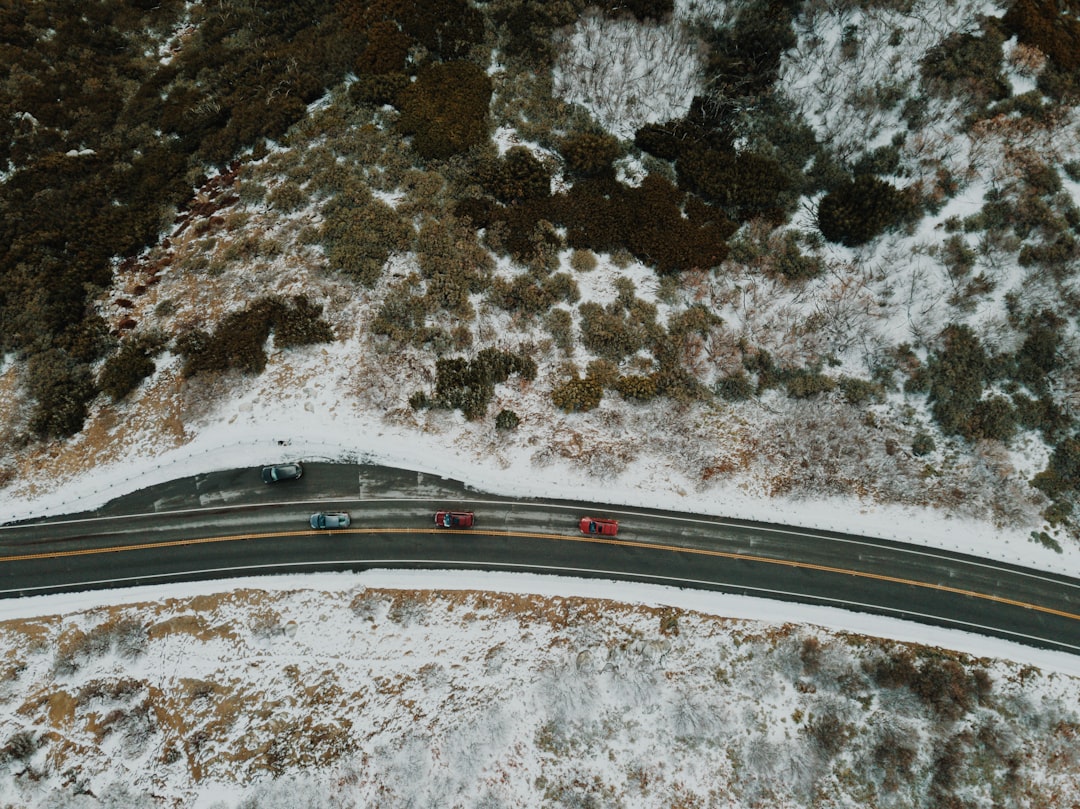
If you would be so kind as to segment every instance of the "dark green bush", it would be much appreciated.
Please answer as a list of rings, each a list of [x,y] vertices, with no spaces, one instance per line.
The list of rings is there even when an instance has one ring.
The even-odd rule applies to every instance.
[[[934,440],[928,433],[920,432],[914,438],[912,444],[912,452],[915,456],[920,457],[925,456],[933,452],[936,448]]]
[[[496,415],[495,422],[496,428],[500,430],[512,430],[517,428],[520,423],[520,418],[513,410],[507,409],[503,409]]]
[[[549,196],[551,177],[549,170],[525,147],[516,146],[510,148],[500,160],[487,172],[490,176],[484,179],[485,189],[502,202],[509,203],[521,200]]]
[[[411,246],[413,234],[412,226],[391,207],[381,200],[367,194],[357,198],[339,197],[325,207],[321,236],[330,268],[351,276],[365,286],[374,286],[382,274],[383,268],[392,251],[404,250]]]
[[[879,383],[867,380],[847,376],[839,378],[839,386],[846,401],[853,405],[860,405],[869,401],[878,402],[884,401],[885,393],[883,386]]]
[[[936,420],[946,434],[959,434],[969,438],[978,437],[978,425],[972,418],[976,405],[981,400],[983,388],[990,375],[990,364],[984,349],[975,334],[965,325],[949,325],[939,335],[940,347],[930,355],[927,365],[927,373],[932,411]]]
[[[981,400],[975,404],[966,427],[969,437],[993,439],[1008,442],[1015,434],[1017,423],[1016,414],[1009,400],[1002,396],[995,396]]]
[[[706,69],[712,95],[725,98],[758,97],[766,94],[776,81],[783,52],[796,45],[796,36],[792,28],[792,18],[796,4],[772,2],[768,0],[756,0],[741,7],[733,25],[714,28],[704,32],[711,48]]]
[[[786,388],[789,396],[799,399],[812,397],[836,389],[836,380],[824,374],[808,370],[798,370],[786,374]]]
[[[1080,494],[1080,435],[1074,435],[1060,441],[1055,447],[1046,469],[1035,476],[1031,483],[1053,499],[1065,493]]]
[[[537,372],[536,362],[524,354],[514,354],[487,347],[471,361],[461,358],[441,358],[436,361],[436,388],[430,404],[436,407],[461,410],[467,419],[474,420],[484,417],[494,392],[494,386],[505,381],[513,374],[517,374],[524,380],[531,381],[535,379]]]
[[[897,226],[912,215],[914,207],[909,195],[888,183],[867,175],[862,175],[832,191],[821,200],[818,211],[818,226],[823,236],[830,241],[850,246],[856,246],[866,243],[887,229]]]
[[[638,20],[643,22],[647,20],[662,21],[672,14],[674,9],[674,0],[617,0],[605,9],[609,16],[618,17],[627,13],[631,14]]]
[[[608,252],[624,249],[662,273],[716,266],[727,254],[726,240],[736,227],[720,213],[697,198],[686,194],[658,175],[649,174],[638,188],[631,188],[605,178],[578,181],[567,193],[553,196],[548,209],[552,222],[568,228],[567,241],[572,248]]]
[[[750,398],[755,392],[755,385],[745,371],[739,370],[722,378],[716,383],[715,390],[716,394],[728,401],[742,401]]]
[[[399,94],[403,89],[409,85],[409,77],[404,73],[388,73],[384,74],[361,74],[349,88],[349,95],[354,102],[378,105],[395,104]]]
[[[622,151],[618,141],[614,136],[606,133],[579,133],[566,138],[559,144],[559,149],[571,173],[582,177],[598,175],[613,171],[612,164]]]
[[[982,36],[964,32],[953,33],[927,52],[921,63],[922,77],[926,87],[936,95],[953,96],[962,93],[972,96],[977,103],[982,104],[1008,97],[1011,93],[1010,85],[1002,73],[1002,45],[1005,37],[993,27],[986,27]]]
[[[388,19],[380,19],[372,22],[366,29],[367,42],[356,61],[356,70],[362,74],[401,74],[405,72],[410,48],[414,45],[414,40],[393,21]]]
[[[125,342],[118,353],[107,359],[98,376],[98,387],[115,402],[122,400],[145,379],[154,373],[156,366],[147,348],[141,341],[132,339]]]
[[[274,300],[272,313],[275,347],[284,348],[330,342],[334,339],[334,334],[329,324],[321,317],[323,310],[322,304],[312,304],[304,295],[294,297],[288,302]]]
[[[212,334],[199,330],[187,332],[176,339],[174,348],[185,360],[181,373],[185,378],[204,372],[234,370],[257,374],[264,370],[266,363],[265,345],[272,329],[281,348],[328,341],[334,338],[329,325],[320,319],[321,306],[311,304],[304,296],[297,296],[287,303],[277,298],[263,298],[256,301],[248,308],[225,315]]]
[[[397,124],[402,134],[413,135],[413,149],[425,159],[445,159],[463,152],[487,139],[489,127],[488,111],[492,90],[491,80],[483,69],[469,62],[458,61],[433,64],[420,71],[415,81],[400,92],[397,101],[402,112]]]
[[[81,430],[87,414],[89,403],[98,394],[88,365],[75,361],[63,351],[56,349],[49,349],[30,356],[27,367],[28,389],[35,402],[30,418],[29,428],[37,436],[43,438],[63,438],[77,433]]]
[[[572,353],[574,348],[574,339],[572,317],[570,312],[561,308],[553,308],[545,315],[544,324],[551,334],[556,346],[563,352],[568,355]]]
[[[1052,444],[1060,440],[1072,426],[1072,422],[1067,413],[1046,393],[1035,399],[1019,393],[1013,393],[1012,398],[1018,424],[1025,428],[1039,430],[1047,442]]]
[[[522,58],[539,69],[549,66],[555,57],[555,31],[573,24],[587,5],[579,0],[571,2],[552,2],[548,0],[509,0],[495,5],[493,17],[498,33],[501,50],[509,56]]]
[[[1030,318],[1025,339],[1015,358],[1015,379],[1024,384],[1034,391],[1043,391],[1046,386],[1046,376],[1056,368],[1060,359],[1059,354],[1063,340],[1062,329],[1066,323],[1052,311],[1046,310]]]
[[[736,153],[719,150],[703,145],[681,149],[676,165],[680,186],[721,207],[729,217],[739,222],[761,215],[776,219],[782,218],[782,213],[793,205],[798,195],[794,194],[795,182],[778,160],[768,156],[750,152]]]

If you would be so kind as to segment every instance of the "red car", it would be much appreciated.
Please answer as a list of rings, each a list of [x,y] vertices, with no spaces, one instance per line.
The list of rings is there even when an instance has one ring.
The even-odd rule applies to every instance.
[[[587,517],[583,517],[580,521],[579,526],[581,533],[588,535],[598,535],[615,536],[618,532],[618,522],[615,520]]]
[[[474,512],[468,512],[440,511],[435,514],[435,525],[439,528],[451,528],[460,529],[469,528],[474,525]]]

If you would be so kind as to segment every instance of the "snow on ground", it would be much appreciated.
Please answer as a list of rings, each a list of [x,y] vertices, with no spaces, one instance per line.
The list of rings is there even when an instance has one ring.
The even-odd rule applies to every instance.
[[[958,746],[961,764],[955,788],[976,799],[1011,791],[1047,806],[1067,806],[1078,797],[1068,736],[1078,721],[1080,658],[1033,650],[976,636],[822,608],[800,607],[801,626],[790,625],[782,605],[752,599],[645,585],[479,572],[372,571],[190,583],[0,602],[4,678],[0,682],[0,739],[11,745],[0,787],[0,803],[47,809],[173,806],[197,809],[244,807],[481,806],[604,806],[739,805],[805,806],[815,796],[835,806],[859,806],[868,789],[890,807],[929,793],[944,742]],[[862,633],[916,642],[916,667],[954,676],[932,647],[959,651],[969,693],[927,703],[905,689],[874,686],[874,664],[908,659],[898,647],[861,638]],[[889,787],[884,741],[911,757],[893,773],[904,788]]]
[[[701,58],[697,44],[685,25],[679,21],[641,23],[631,19],[610,20],[599,14],[582,16],[564,42],[553,73],[555,95],[563,99],[586,107],[605,128],[622,139],[631,139],[641,126],[675,119],[684,115],[701,88]]]

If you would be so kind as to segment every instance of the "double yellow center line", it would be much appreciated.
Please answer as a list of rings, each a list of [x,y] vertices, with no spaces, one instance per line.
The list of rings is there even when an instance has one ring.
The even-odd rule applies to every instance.
[[[839,567],[732,552],[594,536],[579,536],[537,532],[508,531],[492,532],[476,530],[430,529],[432,534],[524,538],[608,545],[647,550],[689,554],[749,562],[784,566],[799,569],[838,574],[920,588],[969,597],[1036,611],[1059,617],[1080,621],[1080,614],[1074,613],[1010,598],[952,586]],[[6,556],[0,557],[0,563],[84,556],[238,541],[308,536],[330,536],[348,534],[414,534],[419,532],[414,528],[399,527],[395,528],[353,528],[330,531],[303,530],[282,532],[241,534],[102,547]]]

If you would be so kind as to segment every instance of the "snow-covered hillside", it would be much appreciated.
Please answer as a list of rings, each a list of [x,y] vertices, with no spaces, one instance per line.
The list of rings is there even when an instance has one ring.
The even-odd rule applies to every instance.
[[[33,599],[0,603],[0,805],[40,809],[335,809],[369,807],[708,807],[735,806],[928,807],[946,804],[1069,807],[1080,798],[1077,778],[1080,687],[1078,659],[967,635],[816,608],[801,608],[808,625],[769,620],[788,613],[760,601],[652,587],[476,573],[376,573],[259,579]],[[882,633],[968,651],[882,641],[857,632]]]

